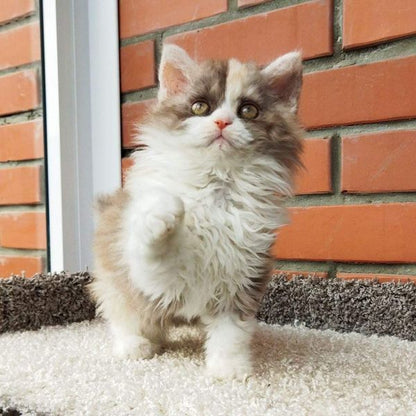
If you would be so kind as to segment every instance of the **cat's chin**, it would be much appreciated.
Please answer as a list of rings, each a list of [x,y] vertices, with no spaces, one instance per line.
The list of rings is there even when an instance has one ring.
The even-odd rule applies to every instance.
[[[209,146],[213,146],[221,150],[231,148],[229,147],[234,147],[230,140],[224,137],[223,135],[219,135],[210,141]]]
[[[225,139],[221,138],[217,139],[215,139],[213,143],[211,144],[217,147],[221,150],[227,148],[229,148],[231,146],[229,142]]]

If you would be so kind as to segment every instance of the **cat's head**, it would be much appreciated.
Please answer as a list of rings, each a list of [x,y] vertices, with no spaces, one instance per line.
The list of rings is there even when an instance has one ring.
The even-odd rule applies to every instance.
[[[211,160],[223,160],[237,155],[241,156],[260,153],[271,155],[290,170],[299,164],[299,154],[301,150],[300,131],[296,121],[296,115],[302,80],[302,62],[299,52],[292,52],[278,58],[262,69],[253,63],[241,63],[234,59],[227,61],[205,61],[198,64],[182,49],[174,45],[164,45],[159,71],[159,88],[157,104],[150,119],[149,125],[164,132],[158,139],[164,142],[159,144],[164,147],[208,155]]]

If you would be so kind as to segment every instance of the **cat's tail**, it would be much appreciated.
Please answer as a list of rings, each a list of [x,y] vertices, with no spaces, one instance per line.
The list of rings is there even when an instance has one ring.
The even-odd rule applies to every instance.
[[[94,211],[97,213],[102,213],[111,203],[111,195],[99,195],[94,202]]]
[[[116,206],[123,202],[126,197],[125,192],[122,188],[110,194],[105,194],[99,195],[96,199],[94,203],[94,210],[96,215],[102,213],[108,209],[108,208]]]

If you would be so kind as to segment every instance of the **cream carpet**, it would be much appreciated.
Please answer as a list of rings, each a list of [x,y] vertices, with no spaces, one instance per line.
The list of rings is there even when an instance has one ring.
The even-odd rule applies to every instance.
[[[416,343],[391,337],[366,336],[352,333],[342,334],[329,330],[321,331],[301,327],[260,325],[253,344],[257,373],[244,383],[233,381],[211,381],[203,375],[203,354],[200,334],[194,329],[181,328],[174,331],[167,353],[147,361],[118,361],[112,358],[110,339],[105,326],[99,319],[65,326],[46,327],[38,331],[0,334],[0,407],[16,409],[24,415],[46,414],[68,416],[73,415],[122,416],[126,415],[219,416],[279,416],[283,415],[304,416],[380,415],[409,416],[416,415]]]

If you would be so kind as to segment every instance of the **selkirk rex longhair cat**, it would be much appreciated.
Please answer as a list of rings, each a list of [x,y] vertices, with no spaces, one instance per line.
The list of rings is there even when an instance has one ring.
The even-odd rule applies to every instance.
[[[302,65],[300,53],[292,52],[278,58],[262,69],[252,63],[241,63],[237,60],[194,62],[182,48],[168,44],[163,50],[159,72],[160,87],[157,102],[141,128],[138,140],[146,147],[133,153],[134,165],[129,169],[124,189],[98,200],[95,245],[96,265],[91,290],[99,306],[99,311],[109,323],[114,340],[114,353],[123,358],[151,358],[163,345],[167,327],[178,319],[200,323],[206,331],[205,351],[207,373],[217,378],[234,378],[243,379],[251,373],[250,342],[255,325],[255,315],[269,279],[271,264],[269,250],[275,238],[275,230],[286,222],[281,198],[291,193],[293,173],[300,164],[301,134],[296,115],[302,80]]]

